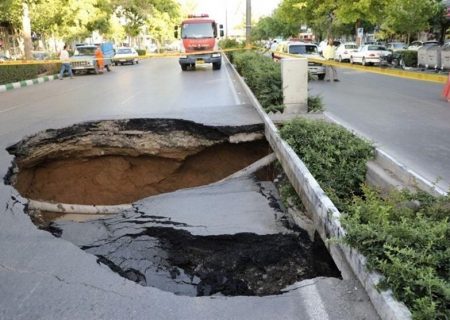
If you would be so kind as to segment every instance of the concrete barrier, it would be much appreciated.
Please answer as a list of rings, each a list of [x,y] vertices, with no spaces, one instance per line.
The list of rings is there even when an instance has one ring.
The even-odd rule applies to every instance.
[[[373,305],[382,319],[391,320],[402,320],[411,319],[411,313],[405,305],[395,300],[390,291],[379,291],[376,287],[381,277],[379,274],[367,271],[365,258],[355,250],[340,243],[326,241],[332,238],[340,239],[346,234],[340,223],[340,213],[301,160],[289,145],[281,138],[275,125],[264,111],[262,107],[250,89],[232,66],[232,68],[248,96],[265,124],[265,132],[266,138],[271,146],[291,183],[300,197],[307,210],[313,217],[316,228],[341,272],[346,272],[346,264],[348,264],[365,289]]]
[[[290,114],[307,113],[308,83],[308,66],[306,58],[299,58],[297,59],[281,59],[281,69],[283,93],[285,109],[283,113]]]

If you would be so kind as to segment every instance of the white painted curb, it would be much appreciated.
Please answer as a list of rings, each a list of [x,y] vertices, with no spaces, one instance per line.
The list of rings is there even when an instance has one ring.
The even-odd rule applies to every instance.
[[[4,85],[0,85],[0,92],[3,92],[21,88],[34,85],[36,84],[40,84],[45,82],[54,80],[58,78],[58,75],[49,75],[51,76],[47,76],[36,78],[36,79],[20,81],[21,82],[9,83]]]

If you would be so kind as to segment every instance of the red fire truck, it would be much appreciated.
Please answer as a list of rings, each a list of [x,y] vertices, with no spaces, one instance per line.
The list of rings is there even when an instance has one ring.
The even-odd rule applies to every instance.
[[[187,70],[189,66],[194,69],[196,64],[208,63],[212,63],[213,70],[219,70],[221,67],[221,63],[222,59],[221,54],[218,50],[218,39],[224,35],[223,26],[218,24],[206,14],[199,15],[189,15],[187,20],[182,21],[180,29],[181,43],[181,55],[179,59],[179,63],[183,71]],[[175,29],[175,37],[178,38],[178,25]]]

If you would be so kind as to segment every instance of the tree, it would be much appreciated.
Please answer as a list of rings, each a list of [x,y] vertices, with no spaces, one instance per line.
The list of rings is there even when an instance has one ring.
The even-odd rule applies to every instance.
[[[437,8],[435,0],[390,0],[386,7],[386,15],[381,26],[384,29],[391,30],[396,33],[401,34],[407,34],[407,42],[409,43],[412,34],[422,31],[430,27],[429,21],[435,14],[438,8]]]

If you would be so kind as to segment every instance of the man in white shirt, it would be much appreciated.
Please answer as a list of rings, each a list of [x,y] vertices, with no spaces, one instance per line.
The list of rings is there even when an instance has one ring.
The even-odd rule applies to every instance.
[[[63,50],[61,50],[59,57],[62,62],[61,69],[59,75],[59,79],[62,80],[63,80],[63,76],[65,71],[67,70],[71,79],[73,79],[73,73],[71,67],[69,54],[67,50],[67,44],[65,44]]]
[[[334,60],[335,52],[336,50],[334,46],[333,39],[329,39],[327,45],[323,51],[323,57],[327,60]],[[334,66],[330,65],[326,65],[326,71],[325,80],[328,81],[339,81],[337,74],[336,68]]]

